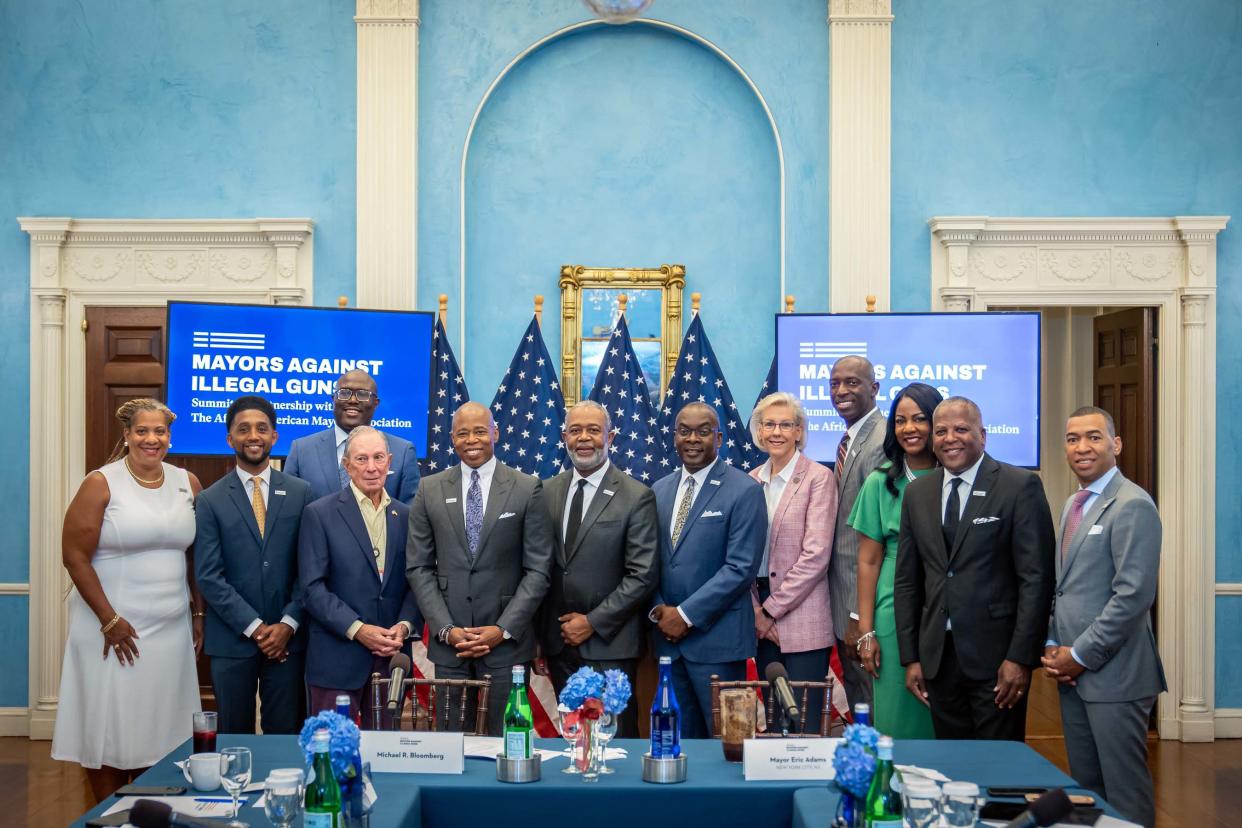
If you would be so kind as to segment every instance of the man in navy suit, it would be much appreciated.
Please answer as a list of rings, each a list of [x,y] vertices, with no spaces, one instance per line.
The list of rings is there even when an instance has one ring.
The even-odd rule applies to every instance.
[[[343,465],[344,443],[354,428],[370,424],[380,400],[375,380],[364,371],[356,370],[343,374],[338,380],[334,397],[334,425],[329,429],[294,440],[283,468],[286,474],[301,478],[310,484],[313,500],[339,492],[348,485],[349,480]],[[384,486],[391,497],[406,504],[410,503],[418,487],[420,473],[416,447],[408,441],[395,435],[385,434],[392,458]]]
[[[710,676],[715,673],[722,680],[744,680],[746,660],[755,655],[754,616],[749,592],[761,561],[767,529],[766,504],[762,487],[749,476],[716,457],[722,438],[714,408],[698,401],[683,406],[676,419],[674,446],[684,466],[653,485],[659,517],[659,586],[649,618],[658,625],[655,640],[657,655],[673,658],[672,679],[682,712],[682,737],[705,738],[712,736]]]
[[[333,708],[337,694],[349,694],[353,710],[361,707],[363,727],[370,730],[380,725],[372,716],[371,676],[375,671],[387,675],[389,657],[408,648],[406,640],[421,630],[423,624],[404,574],[409,507],[391,497],[384,487],[392,457],[383,434],[367,425],[354,427],[346,444],[344,465],[351,483],[345,488],[311,503],[305,510],[299,545],[300,579],[310,626],[306,673],[312,712]]]
[[[263,732],[271,734],[299,733],[304,717],[303,676],[306,636],[300,629],[303,613],[297,582],[297,547],[302,511],[311,498],[308,484],[271,468],[268,457],[278,438],[274,408],[261,396],[243,396],[233,402],[226,413],[227,441],[236,454],[236,468],[200,494],[196,504],[195,575],[206,606],[204,651],[211,657],[211,676],[217,700],[219,732],[254,734],[256,721],[256,686],[261,700]]]

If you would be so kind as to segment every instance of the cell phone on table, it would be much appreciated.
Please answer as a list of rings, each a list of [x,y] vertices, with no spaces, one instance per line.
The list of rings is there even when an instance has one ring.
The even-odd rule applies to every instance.
[[[130,810],[125,810],[111,814],[90,818],[86,820],[85,825],[89,828],[110,828],[114,826],[124,826],[129,822]]]
[[[986,790],[988,797],[1007,797],[1022,798],[1031,795],[1037,796],[1047,792],[1049,788],[1042,786],[988,786]]]
[[[118,797],[129,796],[143,797],[184,795],[186,791],[185,786],[160,786],[127,784],[115,791],[114,796]]]

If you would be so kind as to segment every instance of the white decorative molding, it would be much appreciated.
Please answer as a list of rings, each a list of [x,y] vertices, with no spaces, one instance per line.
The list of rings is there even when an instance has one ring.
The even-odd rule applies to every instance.
[[[29,595],[30,591],[30,587],[29,583],[17,583],[0,583],[0,596],[17,595]]]
[[[891,45],[891,0],[829,0],[830,97],[828,134],[830,145],[829,264],[830,309],[834,312],[859,312],[867,309],[866,296],[876,296],[876,310],[884,312],[890,309]]]
[[[1242,708],[1217,708],[1214,717],[1214,729],[1216,738],[1242,738]]]
[[[415,0],[356,0],[357,133],[356,142],[356,303],[357,307],[404,310],[415,309],[417,297],[417,173],[419,1]]]
[[[1215,594],[1218,596],[1242,596],[1242,583],[1231,582],[1233,583],[1217,583],[1215,586]]]
[[[25,707],[1,707],[0,712],[0,737],[21,737],[28,736],[30,731],[30,720],[29,709]]]
[[[1154,307],[1158,308],[1157,406],[1157,497],[1164,529],[1158,611],[1159,642],[1170,690],[1159,699],[1160,737],[1190,741],[1208,741],[1218,734],[1214,705],[1214,594],[1229,594],[1230,585],[1215,585],[1216,363],[1216,236],[1228,225],[1228,216],[1141,218],[993,218],[980,215],[930,218],[932,296],[936,309],[961,311],[1019,307]],[[1004,280],[995,278],[998,258],[1006,260],[1033,251],[1038,264]]]
[[[30,376],[39,378],[30,395],[29,475],[30,585],[20,585],[30,596],[30,709],[22,708],[31,738],[50,739],[55,718],[66,625],[63,597],[68,582],[59,556],[61,521],[67,504],[85,473],[85,341],[80,328],[88,305],[161,306],[171,299],[282,304],[310,304],[313,296],[313,221],[303,218],[174,220],[37,218],[22,217],[19,225],[30,237]]]

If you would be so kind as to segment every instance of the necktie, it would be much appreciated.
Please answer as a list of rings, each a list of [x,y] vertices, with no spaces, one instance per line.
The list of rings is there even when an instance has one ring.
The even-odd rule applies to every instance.
[[[672,535],[672,546],[676,547],[681,533],[688,516],[694,496],[695,486],[695,479],[692,477],[688,477],[685,491],[681,500],[675,517]]]
[[[584,501],[584,491],[587,484],[587,479],[580,479],[577,484],[577,489],[572,497],[565,534],[564,545],[566,555],[572,551],[581,523]]]
[[[481,488],[478,470],[474,469],[471,473],[471,482],[467,493],[466,504],[465,523],[470,557],[472,562],[478,549],[481,529],[483,521],[483,509]]]
[[[848,431],[843,434],[838,447],[834,471],[838,488],[840,487],[841,482],[844,471],[845,462],[848,454],[850,439]]]
[[[349,483],[349,477],[344,466],[344,457],[343,453],[340,460],[338,463],[338,477],[340,485],[340,488],[344,489]]]
[[[964,481],[960,478],[956,477],[950,480],[951,489],[947,502],[943,522],[943,532],[947,551],[952,552],[959,524],[961,511],[958,490],[959,485]]]
[[[1063,563],[1073,537],[1082,520],[1085,502],[1093,493],[1087,489],[1083,489],[1075,494],[1069,516],[1067,520],[1061,546],[1061,558]]]
[[[252,507],[260,536],[264,537],[266,516],[266,506],[262,494],[261,486],[262,482],[260,478],[256,476],[251,476],[252,488]]]

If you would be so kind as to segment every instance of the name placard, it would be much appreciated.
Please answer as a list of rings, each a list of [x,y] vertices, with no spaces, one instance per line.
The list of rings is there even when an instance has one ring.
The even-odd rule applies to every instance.
[[[832,780],[835,774],[831,759],[840,738],[757,738],[744,741],[744,776],[747,781],[776,780]]]
[[[398,773],[460,774],[464,772],[464,734],[440,732],[361,731],[360,755],[363,762],[370,762],[373,772]]]

